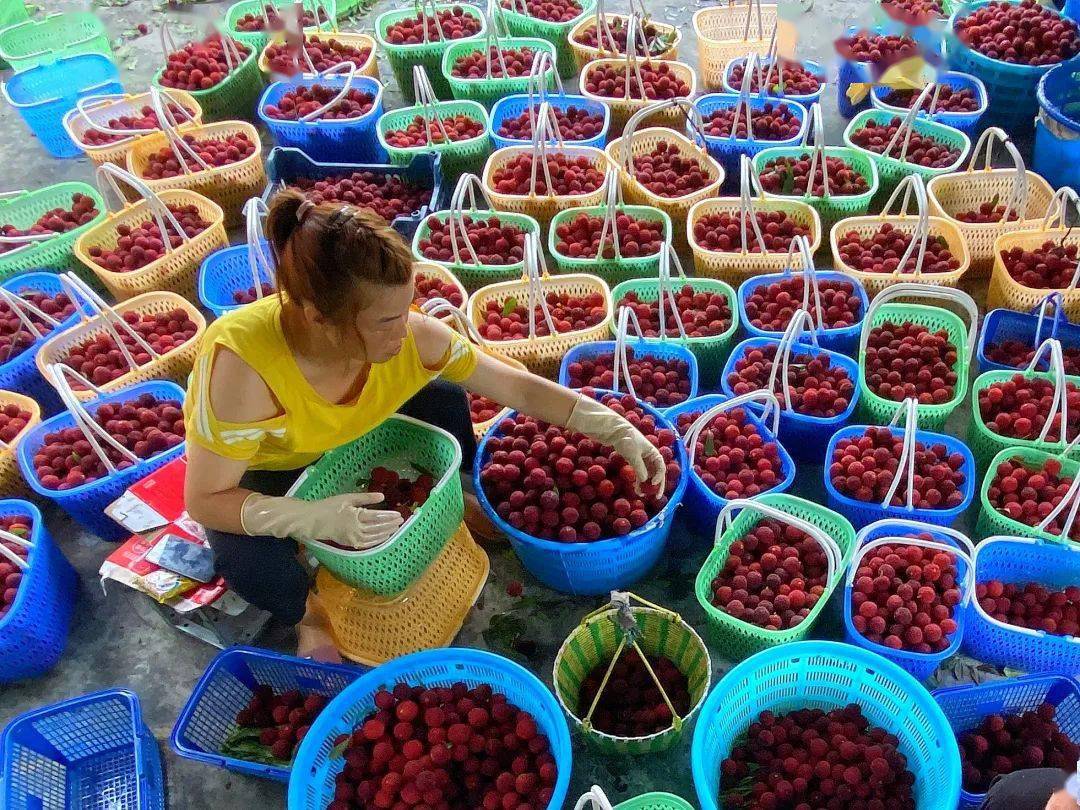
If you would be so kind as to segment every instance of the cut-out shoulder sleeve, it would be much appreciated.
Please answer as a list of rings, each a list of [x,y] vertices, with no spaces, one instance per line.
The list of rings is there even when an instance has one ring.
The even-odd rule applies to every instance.
[[[414,314],[411,323],[419,355],[424,366],[427,370],[436,374],[441,378],[453,382],[461,382],[469,378],[475,370],[478,362],[476,347],[464,337],[441,322],[424,315]]]

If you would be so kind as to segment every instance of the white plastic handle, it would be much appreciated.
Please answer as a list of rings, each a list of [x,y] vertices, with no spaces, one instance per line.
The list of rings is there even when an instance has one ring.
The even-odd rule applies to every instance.
[[[116,343],[128,364],[129,368],[133,370],[138,367],[116,329],[121,329],[128,335],[147,353],[154,359],[162,356],[121,316],[81,279],[72,272],[61,274],[61,284],[73,302],[84,301],[94,313]],[[81,306],[79,312],[83,311]]]
[[[930,94],[934,86],[933,84],[926,84],[919,95],[901,121],[900,125],[890,139],[883,152],[883,157],[892,157],[892,151],[899,138],[903,138],[900,154],[897,158],[901,163],[906,161],[911,138],[914,133],[914,126],[922,105]]]
[[[625,125],[619,145],[619,164],[627,174],[633,177],[631,146],[638,127],[643,120],[668,109],[679,108],[686,114],[691,133],[699,147],[704,151],[704,127],[700,110],[686,97],[675,97],[653,103],[641,108],[630,117]]]
[[[618,179],[618,169],[613,165],[608,167],[606,180],[607,191],[603,205],[603,221],[595,259],[600,262],[607,241],[610,235],[616,259],[622,257],[620,239],[617,226],[617,216],[622,209],[623,203],[621,185]]]
[[[791,355],[801,336],[808,335],[814,348],[819,348],[818,340],[811,316],[806,310],[800,309],[794,313],[777,344],[777,349],[770,370],[768,385],[768,390],[775,392],[778,380],[782,387],[785,409],[790,412],[793,410],[790,393],[789,375]]]
[[[447,222],[450,234],[450,241],[455,263],[481,265],[479,257],[470,239],[464,222],[465,200],[468,196],[470,213],[478,210],[476,195],[478,191],[485,205],[485,210],[490,211],[494,210],[494,205],[482,183],[476,175],[464,172],[460,177],[450,200]],[[468,257],[463,256],[463,251],[467,251]]]
[[[151,101],[157,115],[161,130],[164,134],[171,150],[184,174],[189,175],[195,172],[188,164],[185,155],[189,157],[201,168],[197,171],[210,171],[214,168],[201,157],[198,153],[180,134],[177,124],[171,115],[167,114],[159,96],[154,96]]]
[[[1050,352],[1051,372],[1054,378],[1054,394],[1050,412],[1040,433],[1038,441],[1045,442],[1055,415],[1060,413],[1061,419],[1061,435],[1058,441],[1065,445],[1069,443],[1067,437],[1068,415],[1067,380],[1064,367],[1063,354],[1063,349],[1060,341],[1054,338],[1049,338],[1039,345],[1023,374],[1028,376],[1035,372],[1039,363],[1045,353]]]
[[[541,267],[544,263],[538,235],[534,233],[526,237],[524,256],[524,269],[527,282],[528,296],[529,337],[532,341],[536,339],[536,309],[539,308],[549,331],[549,335],[554,336],[558,334],[554,321],[552,317],[543,291],[542,282],[543,277],[547,275],[545,267],[541,272]]]
[[[449,315],[455,324],[457,331],[469,338],[475,345],[482,346],[484,342],[475,326],[464,311],[442,298],[437,298],[426,301],[421,307],[421,311],[432,317],[440,318],[445,315]]]
[[[321,73],[323,77],[335,76],[341,73],[346,73],[346,79],[338,92],[332,99],[313,111],[302,116],[298,120],[304,123],[315,121],[326,112],[338,104],[348,93],[357,74],[357,67],[351,60],[337,63]]]
[[[1058,324],[1063,314],[1063,298],[1060,291],[1054,291],[1044,297],[1037,309],[1038,315],[1034,340],[1034,344],[1037,348],[1043,341],[1042,333],[1047,315],[1047,307],[1052,304],[1054,308],[1053,319],[1051,326],[1051,337],[1056,337]],[[1036,314],[1033,309],[1032,314]]]
[[[1054,195],[1048,206],[1042,224],[1042,230],[1061,229],[1067,228],[1066,220],[1067,210],[1070,203],[1078,215],[1080,215],[1080,197],[1070,186],[1062,186]],[[1069,287],[1073,289],[1076,285],[1076,275]]]
[[[1029,185],[1024,159],[1008,134],[998,127],[988,127],[980,136],[973,149],[965,171],[970,175],[976,171],[976,163],[981,152],[982,155],[982,167],[978,171],[989,172],[993,170],[992,161],[993,149],[996,143],[1002,143],[1013,162],[1014,176],[1012,188],[1000,221],[1005,222],[1009,220],[1010,213],[1016,210],[1022,220],[1025,212],[1019,210],[1027,198]]]
[[[439,41],[445,40],[444,32],[438,14],[438,10],[436,6],[436,0],[419,0],[415,4],[418,8],[423,24],[423,31],[424,43],[429,43],[431,35],[429,31],[428,24],[429,19],[433,24],[434,28],[438,33]],[[426,8],[430,8],[430,13],[429,15]]]
[[[754,402],[760,402],[765,406],[759,418],[763,421],[771,417],[771,437],[774,442],[778,433],[780,406],[775,394],[764,389],[759,389],[727,400],[711,407],[698,416],[689,427],[683,438],[688,453],[691,466],[695,463],[696,445],[701,433],[711,424],[715,417],[735,407]]]
[[[906,248],[892,274],[895,278],[905,273],[905,266],[917,247],[918,253],[912,275],[921,276],[924,259],[929,239],[929,209],[925,184],[921,176],[917,174],[909,174],[900,181],[884,205],[881,216],[892,216],[893,206],[903,192],[903,196],[895,215],[903,217],[908,215],[909,202],[913,196],[916,204],[917,223]]]
[[[53,364],[47,367],[47,376],[62,401],[73,417],[76,425],[90,444],[96,455],[110,473],[115,473],[117,468],[99,442],[99,438],[134,464],[139,463],[139,458],[118,441],[94,420],[85,407],[74,395],[66,376],[71,370],[62,364]]]
[[[0,543],[0,556],[8,560],[18,568],[24,571],[29,567],[28,561],[24,559],[6,546]],[[6,531],[0,534],[0,539],[8,539]],[[11,539],[16,536],[10,535]]]
[[[752,185],[756,185],[756,178],[753,174],[751,158],[743,153],[740,157],[740,229],[742,245],[741,251],[744,256],[750,252],[747,228],[748,222],[755,237],[763,255],[767,252],[764,235],[756,216],[755,200],[751,190]]]
[[[149,211],[153,217],[161,235],[164,249],[167,253],[173,250],[168,234],[169,226],[183,242],[189,242],[191,238],[187,234],[180,222],[160,197],[141,180],[113,163],[105,163],[98,167],[96,174],[98,188],[108,204],[109,191],[113,191],[121,204],[117,211],[123,211],[130,205],[120,187],[120,181],[132,188],[146,203]]]
[[[276,276],[274,264],[263,247],[263,230],[262,223],[263,219],[268,213],[268,208],[261,197],[252,197],[244,205],[246,229],[248,264],[257,300],[263,298],[262,283],[264,273],[272,285]]]
[[[671,282],[670,267],[671,261],[675,263],[680,279],[685,280],[686,277],[677,254],[672,246],[669,238],[664,243],[661,248],[658,278],[658,316],[661,340],[667,338],[667,309],[670,305],[672,317],[676,324],[681,339],[687,339],[687,333],[681,315],[678,310],[677,301]]]
[[[575,805],[574,810],[585,810],[587,805],[591,805],[592,810],[614,810],[606,795],[599,786],[593,785],[588,793],[581,796]]]
[[[970,557],[974,557],[975,546],[967,535],[952,527],[930,524],[906,518],[884,518],[868,525],[859,530],[856,535],[855,548],[860,548],[866,543],[869,536],[879,530],[881,526],[886,524],[899,530],[908,530],[912,532],[941,534],[951,538],[964,547]]]
[[[30,302],[20,296],[0,287],[0,298],[13,312],[27,331],[37,339],[43,337],[43,333],[27,312],[28,309],[31,314],[44,318],[52,329],[60,324],[57,320],[46,314]]]
[[[556,142],[559,149],[566,148],[564,143],[555,113],[548,102],[544,101],[539,106],[531,146],[532,162],[530,172],[530,196],[537,196],[536,185],[538,177],[538,167],[542,169],[547,190],[545,196],[553,196],[553,182],[547,160],[548,148],[548,142],[550,138]]]
[[[810,300],[811,293],[814,299],[814,309],[817,313],[817,322],[813,330],[824,333],[826,329],[823,319],[824,308],[820,292],[820,285],[808,237],[804,235],[796,235],[789,245],[785,262],[784,275],[793,275],[797,272],[803,274],[803,292],[801,310],[811,313]],[[797,271],[794,266],[794,254],[797,249],[802,259],[802,267]]]
[[[811,160],[807,183],[807,196],[811,196],[819,163],[822,172],[823,186],[822,198],[826,199],[831,196],[830,189],[823,120],[820,102],[816,102],[809,108],[810,124],[804,132],[802,146],[811,148]]]
[[[898,461],[897,472],[894,476],[889,490],[881,503],[883,507],[888,508],[903,478],[907,477],[906,509],[914,510],[914,470],[918,424],[917,398],[909,397],[900,404],[889,423],[889,427],[894,427],[902,418],[904,423],[904,437],[901,455]]]
[[[630,322],[632,321],[641,346],[644,340],[641,327],[636,314],[631,307],[625,306],[619,308],[613,356],[613,382],[612,391],[620,393],[620,375],[626,384],[627,392],[636,398],[637,394],[632,382],[627,354],[627,340]]]
[[[967,564],[961,590],[961,600],[958,606],[962,609],[966,608],[971,598],[975,586],[973,556],[975,551],[974,546],[969,539],[961,535],[965,544],[961,549],[944,543],[919,537],[882,536],[859,547],[848,569],[846,584],[850,586],[854,583],[859,563],[872,550],[888,545],[907,545],[945,552],[964,559]],[[937,531],[937,527],[927,527],[924,531]]]
[[[965,355],[969,363],[973,357],[978,338],[978,325],[979,319],[978,308],[971,296],[959,289],[934,286],[908,282],[889,286],[873,299],[865,314],[861,331],[858,355],[861,365],[864,360],[870,334],[874,327],[873,317],[884,305],[897,298],[926,298],[933,302],[948,298],[961,306],[968,318],[965,340]]]

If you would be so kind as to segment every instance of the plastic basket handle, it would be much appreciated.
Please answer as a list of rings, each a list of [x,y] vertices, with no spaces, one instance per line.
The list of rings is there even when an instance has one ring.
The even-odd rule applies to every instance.
[[[992,170],[992,157],[995,144],[1000,143],[1005,149],[1012,161],[1014,172],[1012,189],[1006,204],[1001,221],[1006,222],[1014,209],[1018,210],[1027,198],[1029,184],[1024,159],[1007,133],[998,127],[990,127],[983,131],[972,150],[965,173],[972,174],[976,171],[976,163],[981,152],[982,158],[980,171],[988,172]]]
[[[28,315],[26,310],[30,310],[33,314],[43,318],[54,328],[59,325],[59,321],[44,313],[30,302],[0,286],[0,298],[13,312],[27,331],[37,339],[43,338],[43,334],[36,323]]]
[[[616,221],[617,216],[623,205],[622,190],[618,178],[618,171],[616,166],[609,166],[606,175],[607,191],[602,205],[604,213],[601,232],[595,259],[601,261],[606,241],[610,235],[616,259],[622,259],[621,244]]]
[[[586,806],[591,806],[592,810],[613,810],[613,806],[599,786],[593,785],[588,792],[580,797],[575,805],[574,810],[585,810]]]
[[[762,420],[768,419],[771,414],[771,431],[774,441],[777,436],[779,425],[780,406],[778,400],[773,392],[764,389],[760,389],[735,397],[731,398],[708,409],[698,416],[686,431],[683,441],[688,453],[691,466],[695,463],[696,445],[701,433],[708,427],[716,416],[734,407],[753,402],[762,402],[764,406],[761,417]]]
[[[811,151],[811,161],[808,178],[807,195],[811,194],[816,173],[819,162],[822,171],[823,185],[822,199],[827,199],[831,196],[829,184],[828,169],[825,151],[826,146],[820,101],[815,103],[810,106],[810,124],[804,132],[802,143],[802,147],[809,147]]]
[[[167,238],[169,225],[183,242],[189,242],[190,238],[175,216],[157,194],[141,180],[130,173],[111,163],[103,163],[96,171],[97,184],[107,205],[110,189],[121,202],[118,212],[130,207],[118,183],[122,182],[134,190],[145,202],[159,229],[166,252],[172,252],[171,240]]]
[[[761,4],[761,0],[750,0],[747,8],[747,12],[742,37],[743,41],[749,41],[750,28],[755,9],[756,15],[758,35],[757,40],[765,40],[764,27]],[[734,7],[737,3],[731,2],[729,6]]]
[[[462,250],[467,250],[472,264],[480,266],[481,262],[470,240],[464,222],[464,207],[466,194],[469,199],[469,209],[471,213],[478,210],[476,195],[478,190],[486,206],[485,210],[492,211],[495,207],[480,179],[475,175],[463,172],[451,197],[447,219],[450,232],[450,241],[455,263],[466,264],[462,257]]]
[[[671,283],[670,267],[671,261],[675,262],[680,279],[685,280],[686,277],[677,254],[672,246],[669,238],[662,244],[658,272],[658,316],[661,339],[667,338],[667,307],[670,306],[672,317],[675,322],[681,339],[686,341],[687,335],[684,323],[678,309],[677,303]]]
[[[501,36],[509,37],[509,29],[498,0],[489,0],[485,16],[487,20],[484,49],[486,79],[490,81],[494,78],[492,74],[492,49],[494,49],[494,56],[498,61],[502,69],[502,77],[507,77],[508,73],[504,54],[502,49]],[[503,33],[499,33],[495,20],[501,21]]]
[[[23,538],[7,530],[0,530],[0,539],[29,550],[33,549],[36,545],[32,538]]]
[[[895,529],[906,529],[916,532],[932,532],[945,535],[955,540],[968,552],[968,556],[973,558],[975,553],[975,546],[967,535],[952,527],[928,524],[907,518],[885,518],[864,527],[857,532],[855,547],[859,548],[867,542],[866,537],[884,523]]]
[[[84,405],[76,398],[65,375],[74,372],[63,364],[53,364],[47,367],[49,381],[53,386],[64,404],[73,417],[76,425],[89,443],[93,451],[111,474],[117,472],[117,468],[99,442],[99,438],[129,460],[133,464],[137,464],[140,459],[112,436],[91,417]]]
[[[794,261],[794,254],[797,249],[802,258],[803,292],[801,309],[811,314],[810,300],[811,290],[814,298],[814,307],[817,314],[817,322],[813,330],[822,332],[826,330],[823,319],[824,307],[821,298],[820,287],[809,239],[804,235],[798,235],[791,240],[785,262],[784,272],[791,275],[795,274]]]
[[[335,76],[341,73],[346,73],[346,78],[337,94],[323,105],[299,118],[300,122],[306,123],[315,121],[323,114],[337,105],[348,94],[356,75],[356,65],[351,61],[345,61],[333,65],[319,75],[324,77]]]
[[[553,138],[561,150],[565,147],[557,119],[549,103],[545,101],[540,104],[537,114],[538,119],[535,124],[531,146],[532,162],[530,170],[530,196],[536,196],[536,185],[538,174],[538,166],[542,167],[548,196],[553,195],[552,189],[553,185],[549,166],[546,159],[548,152],[548,139]]]
[[[643,333],[637,315],[630,306],[624,306],[619,308],[613,356],[613,381],[612,390],[616,393],[620,393],[620,376],[624,379],[628,393],[636,398],[637,396],[630,374],[626,346],[630,324],[632,320],[640,345],[644,340]]]
[[[534,107],[534,96],[537,100],[535,103],[541,103],[547,100],[547,86],[546,77],[548,73],[554,78],[560,97],[565,97],[565,90],[561,79],[552,62],[551,54],[545,50],[538,50],[534,55],[527,81],[526,88],[528,99],[528,105],[527,109],[531,126],[535,129],[536,123],[536,114]]]
[[[809,313],[803,309],[799,309],[793,315],[777,344],[776,354],[771,365],[767,390],[775,392],[778,381],[784,396],[785,411],[792,411],[793,407],[791,402],[788,376],[790,369],[790,359],[795,345],[801,336],[808,335],[814,347],[818,347],[817,335],[813,328],[813,322]],[[807,324],[811,327],[808,331]]]
[[[902,420],[904,425],[904,436],[901,456],[898,462],[897,473],[893,478],[890,488],[882,502],[882,508],[888,508],[903,478],[907,478],[907,489],[906,502],[908,511],[914,509],[913,499],[914,491],[914,470],[916,439],[918,424],[918,418],[917,399],[910,397],[904,400],[897,409],[889,423],[890,428]]]
[[[751,141],[755,140],[752,129],[752,112],[750,102],[750,95],[751,79],[755,70],[757,70],[760,83],[760,70],[758,56],[752,52],[746,58],[743,78],[735,105],[734,116],[728,138],[732,142],[737,140],[737,128],[741,113],[745,111],[747,134],[747,140]],[[747,157],[744,153],[741,157]]]
[[[1054,195],[1048,206],[1041,225],[1041,230],[1062,229],[1067,229],[1066,218],[1068,205],[1071,203],[1077,214],[1080,215],[1080,197],[1070,186],[1062,186]],[[1069,289],[1076,287],[1076,277],[1075,273]]]
[[[692,136],[700,149],[705,150],[704,130],[700,110],[688,99],[681,96],[657,102],[641,108],[632,115],[626,123],[620,143],[619,165],[633,178],[631,145],[638,127],[643,120],[668,109],[678,108],[682,110],[687,118]]]
[[[466,313],[445,299],[436,298],[427,300],[421,307],[421,311],[430,316],[438,318],[447,315],[451,316],[457,330],[478,346],[483,346],[484,342],[475,326],[469,319]]]
[[[5,559],[17,567],[17,569],[24,571],[28,569],[29,565],[28,561],[24,559],[4,545],[0,543],[0,557]],[[9,539],[7,532],[1,532],[0,538],[5,540]],[[14,535],[9,536],[14,538]]]
[[[627,25],[627,44],[625,56],[624,91],[623,98],[627,100],[631,99],[631,87],[632,77],[636,80],[641,99],[647,99],[644,80],[640,69],[640,65],[637,54],[637,37],[640,27],[640,19],[636,13],[630,13]],[[647,43],[644,50],[646,64],[649,62]]]
[[[248,264],[257,300],[263,298],[262,284],[263,272],[272,284],[275,279],[275,268],[263,247],[263,219],[268,213],[268,207],[261,197],[252,197],[244,205],[246,229]]]
[[[132,370],[138,367],[117,331],[117,326],[128,335],[146,352],[154,359],[162,356],[108,304],[81,279],[71,271],[60,276],[62,285],[73,301],[83,301],[101,322],[115,342]]]
[[[910,282],[905,282],[890,286],[873,299],[864,316],[858,354],[861,363],[865,355],[870,333],[873,327],[873,315],[885,305],[896,298],[925,298],[935,302],[941,299],[949,299],[960,305],[966,313],[968,320],[965,338],[965,355],[969,363],[973,357],[978,338],[978,308],[971,296],[959,289],[931,286]]]
[[[975,587],[973,556],[974,556],[974,546],[968,538],[957,533],[964,544],[960,549],[944,543],[919,537],[885,536],[878,538],[859,547],[848,568],[846,583],[849,587],[854,584],[859,563],[871,550],[887,545],[907,545],[945,552],[964,559],[967,563],[964,576],[961,599],[959,606],[962,609],[967,607]]]
[[[1051,410],[1037,440],[1045,443],[1053,420],[1054,415],[1060,413],[1061,419],[1061,435],[1059,441],[1063,444],[1069,444],[1066,434],[1068,422],[1068,412],[1067,381],[1063,359],[1063,351],[1061,342],[1053,337],[1044,341],[1037,348],[1031,360],[1023,373],[1026,377],[1037,371],[1037,367],[1044,354],[1049,352],[1051,369],[1050,373],[1054,379],[1054,394]]]
[[[537,336],[536,310],[538,306],[550,333],[553,337],[558,333],[549,309],[542,287],[542,278],[547,275],[546,268],[541,272],[543,261],[538,235],[534,234],[526,238],[524,256],[524,269],[527,282],[528,296],[529,340],[535,340]]]
[[[202,158],[194,148],[184,140],[175,121],[166,114],[159,97],[152,97],[152,104],[157,114],[161,130],[184,175],[189,175],[199,171],[212,171],[214,168]],[[187,161],[185,155],[195,162],[201,168],[198,170],[192,170]]]
[[[125,101],[134,97],[123,94],[105,94],[79,97],[76,101],[75,116],[81,117],[86,123],[87,127],[107,134],[132,137],[137,133],[148,133],[154,131],[153,129],[139,129],[119,130],[103,124],[96,123],[90,116],[91,112],[103,110],[118,101]]]
[[[439,37],[439,41],[445,41],[445,35],[439,19],[435,0],[414,0],[414,8],[420,13],[423,24],[423,40],[426,45],[431,42],[428,24],[430,18]],[[429,7],[431,11],[430,15],[426,12]]]
[[[901,162],[905,162],[911,138],[914,133],[914,124],[922,105],[934,85],[928,84],[922,90],[910,109],[903,117],[900,125],[890,139],[883,152],[884,156],[891,156],[892,150],[902,136],[902,144],[900,154],[897,159]]]
[[[896,187],[883,208],[882,216],[889,216],[893,205],[903,190],[903,199],[899,206],[898,216],[906,216],[911,196],[915,197],[917,208],[917,223],[911,239],[891,275],[895,278],[903,274],[907,262],[918,247],[918,254],[912,274],[916,276],[922,276],[922,267],[929,238],[929,224],[928,205],[924,181],[919,174],[908,174]]]
[[[1060,291],[1054,291],[1043,298],[1041,302],[1029,312],[1033,315],[1038,314],[1034,342],[1037,348],[1043,341],[1042,334],[1048,305],[1053,304],[1054,308],[1050,330],[1050,337],[1056,338],[1060,324],[1067,321],[1067,317],[1064,312],[1063,299]]]
[[[752,170],[752,161],[748,155],[742,154],[740,158],[740,227],[742,246],[741,253],[746,256],[749,252],[749,246],[747,228],[748,222],[753,230],[754,237],[763,254],[767,252],[763,233],[757,220],[752,187],[760,191],[756,177]]]
[[[177,99],[172,96],[166,89],[151,85],[148,92],[151,103],[160,120],[166,120],[173,128],[178,127],[182,124],[177,120],[176,113],[178,113],[185,119],[183,123],[195,125],[196,120],[193,114]],[[155,127],[147,130],[138,130],[142,132],[155,132]]]
[[[1061,500],[1035,528],[1039,531],[1046,532],[1050,523],[1063,512],[1067,504],[1072,504],[1063,524],[1059,536],[1063,541],[1068,539],[1080,508],[1080,474],[1076,474],[1065,495]],[[1077,445],[1080,435],[1068,443],[1060,455],[1063,460]]]

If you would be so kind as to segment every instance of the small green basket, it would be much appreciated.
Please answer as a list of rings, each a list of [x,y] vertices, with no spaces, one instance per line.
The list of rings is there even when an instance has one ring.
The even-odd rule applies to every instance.
[[[736,662],[763,650],[786,643],[805,639],[837,591],[843,592],[844,572],[854,552],[856,533],[851,523],[840,514],[810,501],[787,494],[768,493],[746,501],[732,501],[728,504],[747,504],[733,520],[726,531],[721,531],[724,520],[718,520],[716,542],[695,580],[695,594],[705,613],[710,640],[724,659]],[[741,538],[757,523],[760,514],[751,507],[755,503],[773,507],[819,528],[837,543],[842,556],[823,595],[800,624],[787,630],[770,631],[742,621],[715,607],[709,599],[711,582],[724,566],[732,543]]]
[[[556,655],[553,676],[555,694],[572,724],[580,730],[588,746],[603,754],[635,755],[657,753],[667,750],[677,743],[700,707],[709,689],[711,678],[711,663],[708,651],[700,636],[677,614],[629,594],[624,594],[626,607],[619,607],[613,602],[587,616],[569,635]],[[575,714],[582,685],[593,670],[610,662],[615,655],[636,655],[632,646],[627,645],[625,632],[619,624],[619,612],[631,611],[640,633],[637,646],[646,654],[663,656],[671,660],[688,679],[691,702],[690,710],[685,717],[676,719],[670,727],[647,737],[635,738],[618,737],[598,731]],[[630,608],[631,598],[639,604]]]
[[[369,432],[348,444],[328,452],[299,479],[292,494],[299,498],[311,501],[356,491],[359,483],[368,477],[372,468],[382,465],[401,470],[402,462],[428,472],[437,479],[427,502],[418,508],[387,544],[371,550],[345,551],[317,541],[306,544],[307,550],[339,580],[383,596],[400,593],[425,571],[460,525],[464,514],[463,494],[459,474],[462,458],[460,446],[450,433],[409,417],[394,415]]]
[[[611,287],[629,280],[656,277],[659,271],[661,253],[640,257],[630,257],[620,256],[610,259],[591,257],[567,257],[555,250],[559,240],[555,233],[559,226],[581,214],[603,217],[610,208],[606,205],[564,209],[553,217],[549,232],[549,252],[560,273],[591,273],[605,280]],[[663,242],[670,242],[672,230],[671,220],[666,212],[650,206],[617,204],[616,210],[642,220],[662,223]]]
[[[90,12],[52,13],[40,20],[28,20],[0,30],[0,59],[5,61],[17,72],[28,70],[42,63],[54,61],[58,58],[90,53],[99,53],[109,58],[113,56],[107,30],[99,18]]]
[[[574,806],[573,810],[695,810],[692,805],[679,797],[665,792],[650,792],[624,801],[613,807],[607,797],[599,787],[594,785],[590,792],[582,796]]]
[[[453,77],[451,72],[454,62],[462,56],[487,49],[492,44],[504,49],[514,49],[531,48],[534,52],[545,51],[550,54],[557,68],[558,64],[555,46],[543,39],[532,37],[490,37],[486,39],[460,40],[450,45],[443,55],[441,67],[442,75],[455,99],[476,101],[489,108],[499,99],[510,95],[527,93],[531,79],[529,74],[518,77],[501,77],[469,79]],[[546,87],[550,90],[555,90],[554,69],[546,72]]]
[[[48,240],[30,243],[24,247],[0,254],[0,282],[25,271],[43,269],[61,272],[72,269],[87,280],[96,278],[74,255],[74,245],[80,236],[104,220],[108,209],[98,189],[81,182],[61,182],[32,191],[19,191],[0,196],[0,225],[11,224],[24,229],[30,227],[42,215],[53,208],[70,206],[73,194],[80,193],[92,198],[99,213],[92,221]]]
[[[187,91],[200,105],[205,123],[221,121],[241,119],[256,122],[256,106],[264,87],[262,74],[258,67],[259,52],[252,47],[250,52],[236,69],[215,86],[205,90],[195,90]],[[156,87],[167,90],[160,82],[164,67],[153,76],[152,84]]]
[[[569,41],[569,35],[572,29],[579,24],[586,15],[591,14],[596,4],[596,0],[581,0],[582,13],[568,22],[553,22],[539,19],[515,10],[525,0],[511,0],[511,5],[515,8],[505,8],[501,5],[497,6],[511,34],[515,36],[538,38],[548,41],[555,49],[556,62],[560,75],[564,79],[572,78],[577,72],[577,65]]]
[[[483,124],[482,134],[470,139],[405,148],[394,147],[388,144],[385,137],[388,132],[406,128],[416,116],[427,117],[430,109],[421,104],[398,109],[384,113],[377,122],[377,135],[380,143],[387,152],[391,165],[407,166],[417,155],[433,152],[441,156],[440,166],[443,177],[450,182],[455,182],[460,175],[467,172],[479,174],[492,150],[492,143],[488,132],[489,118],[487,109],[480,103],[468,100],[454,101],[435,101],[433,114],[442,119],[463,114]]]

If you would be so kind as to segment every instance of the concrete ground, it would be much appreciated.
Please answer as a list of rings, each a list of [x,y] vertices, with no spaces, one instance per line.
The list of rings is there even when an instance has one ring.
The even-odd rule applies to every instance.
[[[130,688],[139,695],[148,724],[163,745],[171,808],[284,808],[284,787],[177,758],[164,743],[189,693],[216,650],[169,627],[145,598],[115,583],[105,593],[96,578],[99,565],[113,547],[76,528],[66,517],[51,509],[49,523],[63,550],[82,575],[78,606],[65,657],[51,674],[41,679],[0,688],[0,727],[19,712],[97,689],[115,686]],[[549,683],[553,656],[565,636],[600,600],[568,598],[545,589],[527,576],[507,546],[491,552],[492,570],[487,586],[456,644],[493,649],[522,661]],[[48,0],[47,11],[91,10],[105,21],[113,38],[124,84],[130,90],[142,90],[163,59],[156,33],[139,37],[136,26],[146,22],[152,30],[167,18],[179,43],[224,14],[227,2],[165,5],[163,0]],[[630,760],[602,758],[576,749],[571,798],[578,796],[593,783],[601,784],[615,802],[649,790],[666,790],[693,800],[687,741],[667,754]],[[92,180],[92,168],[85,159],[61,161],[50,158],[28,133],[17,113],[0,103],[0,190],[33,188],[61,180]],[[681,521],[674,529],[672,549],[658,570],[636,589],[641,595],[677,610],[697,629],[704,629],[703,615],[693,595],[693,581],[711,541],[693,535]],[[816,0],[810,8],[791,3],[784,6],[784,14],[796,20],[802,41],[800,55],[828,62],[832,41],[844,23],[858,21],[868,4],[854,0]],[[659,20],[677,24],[685,32],[681,58],[697,62],[689,17],[706,0],[645,0]],[[994,677],[996,673],[967,659],[947,661],[937,676],[942,683]],[[793,492],[823,503],[820,467],[802,466]],[[829,141],[836,144],[841,128],[831,88],[826,95]],[[530,600],[514,604],[504,593],[506,582],[523,579]],[[345,29],[369,28],[376,13],[397,4],[384,0]],[[955,435],[963,435],[969,417],[965,408],[949,424]],[[731,664],[714,658],[714,680]],[[388,107],[401,104],[395,93],[388,95]]]

